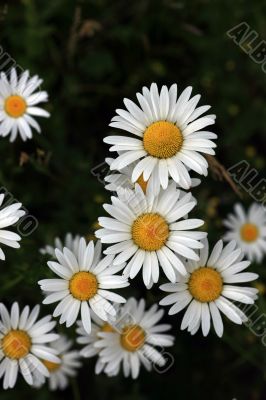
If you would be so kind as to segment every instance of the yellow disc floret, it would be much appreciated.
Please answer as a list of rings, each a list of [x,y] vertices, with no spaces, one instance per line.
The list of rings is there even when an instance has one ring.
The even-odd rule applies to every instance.
[[[168,224],[164,218],[158,214],[154,213],[146,213],[139,216],[134,222],[132,226],[132,236],[134,243],[142,249],[148,251],[154,251],[158,250],[163,247],[169,236],[169,228]]]
[[[25,331],[21,330],[11,330],[4,336],[1,342],[1,347],[3,352],[5,356],[11,359],[18,360],[24,357],[29,353],[31,346],[31,341],[30,337]]]
[[[170,158],[177,154],[181,148],[183,143],[183,136],[179,128],[173,123],[166,121],[159,121],[152,124],[145,130],[143,138],[143,142],[144,148],[148,154],[154,157],[162,159]]]
[[[104,332],[111,333],[115,332],[114,328],[108,323],[104,323],[101,328],[101,332]]]
[[[95,275],[89,272],[82,271],[77,273],[71,278],[71,279],[69,283],[69,290],[73,297],[81,301],[86,301],[94,297],[98,290],[98,283],[97,279]]]
[[[240,232],[242,240],[243,240],[246,242],[251,242],[255,241],[258,237],[259,235],[259,231],[256,225],[251,223],[245,223],[241,228]]]
[[[25,112],[26,111],[27,105],[25,101],[21,96],[17,95],[11,95],[5,100],[4,107],[5,110],[8,115],[14,118],[18,118],[22,116]]]
[[[144,345],[146,336],[145,331],[138,325],[127,325],[127,326],[123,328],[120,339],[121,346],[126,350],[130,352],[134,352],[138,350]]]
[[[60,368],[61,364],[60,363],[56,363],[46,360],[42,360],[43,363],[50,373],[52,373],[56,371]]]
[[[143,174],[141,174],[137,181],[136,180],[137,185],[138,183],[144,193],[146,193],[146,192],[148,181],[144,181]]]
[[[223,287],[223,281],[220,273],[213,269],[209,267],[203,267],[194,271],[191,275],[188,283],[188,287],[191,294],[194,298],[200,302],[210,302],[216,300],[221,294]]]

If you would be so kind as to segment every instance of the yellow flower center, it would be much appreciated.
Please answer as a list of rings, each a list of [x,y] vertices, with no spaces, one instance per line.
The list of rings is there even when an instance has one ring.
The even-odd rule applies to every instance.
[[[61,364],[52,362],[47,360],[42,360],[42,362],[48,370],[48,371],[52,373],[56,371],[60,368]]]
[[[179,128],[174,124],[170,122],[166,121],[159,121],[152,124],[145,130],[143,138],[143,142],[144,148],[148,154],[156,158],[165,159],[173,157],[181,148],[183,143],[183,136]]]
[[[72,277],[72,278],[69,283],[69,289],[74,298],[75,298],[81,301],[86,301],[94,297],[98,290],[98,283],[97,279],[95,275],[89,272],[82,271],[77,273]]]
[[[6,357],[16,360],[17,360],[24,357],[29,353],[31,346],[31,341],[30,337],[25,331],[21,330],[11,330],[3,337],[1,345],[2,350]]]
[[[130,352],[134,352],[138,350],[144,345],[146,336],[145,331],[138,325],[129,325],[125,327],[124,327],[121,334],[120,341],[122,347],[126,350]]]
[[[217,299],[220,295],[223,287],[223,283],[221,275],[215,270],[211,268],[207,267],[202,267],[192,272],[189,280],[188,285],[189,290],[192,296],[197,300],[204,303],[213,301]]]
[[[251,223],[245,223],[241,228],[240,234],[242,239],[247,242],[251,242],[255,241],[258,237],[259,233],[257,226]]]
[[[12,117],[14,118],[18,118],[22,116],[25,112],[27,107],[27,105],[25,101],[21,96],[17,95],[10,95],[5,101],[4,108],[7,114]]]
[[[134,222],[132,226],[132,236],[133,240],[137,246],[144,250],[149,251],[155,251],[160,249],[165,243],[169,236],[169,227],[165,219],[158,214],[154,213],[146,213],[139,216]]]
[[[146,193],[146,192],[148,181],[144,181],[143,175],[142,173],[136,182],[140,186],[144,193]]]
[[[101,328],[101,332],[105,332],[110,333],[115,332],[114,328],[109,324],[108,323],[104,323]]]

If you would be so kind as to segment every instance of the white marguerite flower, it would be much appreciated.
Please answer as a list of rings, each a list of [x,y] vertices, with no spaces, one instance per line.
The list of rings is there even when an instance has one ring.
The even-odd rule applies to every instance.
[[[231,240],[235,240],[250,261],[255,261],[260,263],[266,253],[266,212],[264,207],[254,202],[246,213],[242,205],[237,203],[234,208],[236,214],[229,214],[227,219],[222,223],[230,230],[224,235],[224,240],[228,241]]]
[[[204,336],[208,335],[212,321],[215,331],[220,338],[223,334],[223,324],[220,312],[227,316],[230,320],[237,324],[241,324],[247,320],[247,318],[242,310],[233,303],[238,302],[246,304],[253,304],[257,297],[257,289],[249,287],[237,286],[233,284],[237,283],[241,283],[255,280],[258,276],[257,274],[248,272],[242,272],[250,265],[250,261],[243,261],[243,254],[240,248],[236,247],[236,242],[232,241],[223,248],[223,241],[221,240],[216,243],[210,256],[209,257],[208,242],[209,241],[205,240],[204,246],[200,251],[200,257],[199,261],[187,261],[186,266],[188,273],[188,277],[183,277],[179,276],[176,283],[164,284],[160,287],[163,291],[172,293],[160,301],[160,305],[168,305],[173,304],[169,311],[170,316],[179,312],[188,306],[182,321],[181,330],[187,329],[191,334],[195,334],[201,327]]]
[[[32,138],[32,128],[40,133],[41,129],[37,121],[33,117],[38,116],[47,117],[51,116],[48,112],[37,106],[39,103],[48,101],[48,94],[44,91],[38,90],[43,81],[36,75],[30,78],[29,71],[25,71],[19,76],[14,68],[12,68],[9,78],[3,71],[0,75],[0,136],[5,137],[10,134],[10,141],[13,142],[19,133],[24,142],[25,141]]]
[[[22,205],[21,203],[15,203],[2,208],[2,206],[5,196],[4,194],[0,194],[0,243],[8,246],[14,248],[19,248],[21,244],[17,243],[21,240],[21,237],[16,233],[3,229],[9,226],[13,225],[18,222],[21,217],[25,215],[25,211],[21,209]],[[0,247],[0,260],[5,260],[5,255],[2,249]]]
[[[118,375],[121,366],[125,377],[131,376],[134,380],[138,377],[141,363],[149,372],[153,366],[159,368],[164,368],[166,361],[162,349],[173,345],[174,337],[164,333],[171,328],[171,325],[165,324],[157,324],[164,314],[164,310],[159,310],[156,304],[146,311],[145,310],[146,303],[143,299],[138,302],[134,298],[130,298],[124,306],[120,310],[117,322],[113,327],[113,331],[99,332],[98,334],[101,338],[93,345],[100,350],[99,356],[104,367],[105,374]]]
[[[75,377],[77,374],[77,369],[82,365],[80,361],[80,353],[76,350],[71,350],[72,345],[72,341],[67,339],[67,337],[63,335],[60,335],[59,339],[58,339],[50,345],[51,348],[57,350],[60,361],[59,363],[52,362],[45,360],[42,361],[45,366],[48,370],[50,374],[48,378],[49,389],[52,391],[58,390],[64,390],[68,386],[70,377]],[[34,378],[34,386],[38,388],[42,386],[45,382],[46,378],[37,371],[36,372]]]
[[[82,321],[77,321],[78,326],[76,332],[78,336],[77,339],[77,343],[82,344],[80,345],[85,345],[80,352],[80,355],[85,358],[89,358],[99,355],[100,349],[95,347],[95,343],[100,339],[99,333],[104,332],[115,332],[113,325],[112,325],[115,321],[115,316],[112,322],[108,321],[104,321],[99,318],[92,311],[91,316],[92,320],[92,324],[91,333],[89,334],[86,332],[83,326]],[[102,362],[101,358],[98,357],[95,366],[95,372],[98,376],[104,369],[106,364]],[[118,374],[118,368],[116,372],[114,375]],[[114,374],[108,374],[109,377]]]
[[[187,272],[180,256],[195,260],[199,258],[194,250],[203,246],[199,240],[207,236],[206,232],[192,231],[205,223],[199,219],[182,219],[196,206],[196,201],[192,197],[191,193],[187,193],[181,199],[180,192],[174,183],[164,191],[160,191],[159,196],[154,196],[147,192],[146,196],[137,184],[135,190],[120,190],[117,197],[111,197],[112,205],[104,204],[104,209],[113,217],[99,217],[99,224],[104,228],[98,230],[95,234],[103,243],[112,244],[103,252],[109,255],[114,254],[118,256],[113,260],[114,265],[127,262],[124,273],[132,279],[137,275],[142,267],[143,281],[148,288],[154,283],[158,282],[160,265],[170,282],[175,282],[177,271],[185,276]]]
[[[110,126],[131,133],[133,137],[125,136],[109,136],[105,138],[104,142],[112,145],[110,151],[122,152],[112,163],[110,169],[115,170],[120,170],[134,162],[138,161],[132,173],[132,181],[136,182],[142,174],[145,182],[155,173],[157,184],[167,189],[169,176],[184,189],[189,189],[191,185],[191,180],[188,168],[202,175],[207,175],[208,163],[201,153],[210,154],[215,154],[213,149],[217,145],[210,139],[216,139],[217,135],[204,129],[215,122],[215,115],[202,116],[211,106],[196,107],[200,99],[200,94],[190,98],[192,87],[187,87],[177,99],[177,85],[173,84],[169,89],[164,85],[159,93],[157,84],[153,83],[150,88],[144,87],[142,93],[137,93],[137,97],[140,107],[128,99],[123,99],[127,110],[120,109],[116,110],[117,115],[112,120]]]
[[[33,376],[36,370],[40,376],[49,376],[49,372],[41,360],[46,360],[49,362],[60,362],[60,359],[56,356],[57,351],[50,348],[47,344],[57,339],[58,335],[50,331],[55,327],[56,322],[51,320],[51,316],[49,315],[37,321],[40,309],[39,305],[35,306],[31,312],[29,306],[24,307],[20,314],[18,303],[13,303],[10,314],[3,304],[0,304],[0,378],[3,377],[3,385],[4,389],[13,388],[17,380],[18,372],[21,372],[25,380],[29,385],[33,385]]]
[[[56,248],[62,251],[64,247],[66,247],[71,251],[77,256],[78,256],[78,252],[79,244],[81,237],[80,235],[72,235],[72,233],[67,233],[63,241],[58,237],[55,238],[54,242],[54,246],[48,245],[40,249],[40,253],[44,255],[50,255],[54,258],[56,258],[55,251]]]
[[[90,308],[103,320],[107,320],[109,314],[114,316],[116,311],[110,302],[121,303],[125,302],[125,299],[119,295],[108,290],[113,289],[123,288],[129,285],[126,278],[115,274],[121,270],[124,266],[123,264],[113,266],[112,261],[115,256],[109,255],[101,259],[101,244],[99,241],[94,248],[93,240],[87,245],[84,238],[79,240],[78,257],[66,247],[61,252],[58,248],[55,252],[58,262],[52,261],[47,262],[49,267],[61,279],[46,279],[39,281],[39,285],[44,292],[50,292],[42,303],[49,304],[60,301],[54,311],[53,316],[57,317],[61,315],[59,322],[69,327],[75,323],[80,312],[84,328],[89,334],[91,330],[91,325]]]
[[[145,194],[146,192],[150,192],[154,195],[158,195],[161,189],[158,183],[158,178],[156,175],[156,171],[150,177],[147,181],[145,181],[142,173],[134,184],[131,179],[133,170],[135,166],[136,162],[135,162],[119,171],[115,171],[114,173],[109,173],[105,178],[106,183],[105,188],[106,189],[113,192],[117,192],[120,188],[129,189],[134,189],[137,183],[141,187]],[[191,188],[198,186],[201,182],[201,180],[197,178],[191,178]],[[106,161],[109,165],[112,163],[113,159],[107,157]],[[171,178],[169,184],[173,181]],[[177,188],[179,187],[176,183]]]

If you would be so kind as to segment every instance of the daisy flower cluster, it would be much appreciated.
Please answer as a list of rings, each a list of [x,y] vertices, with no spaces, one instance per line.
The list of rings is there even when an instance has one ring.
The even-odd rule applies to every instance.
[[[247,321],[247,317],[241,308],[241,304],[253,304],[257,297],[257,288],[245,285],[259,276],[246,270],[253,261],[261,262],[266,250],[266,214],[262,206],[254,203],[246,213],[241,205],[237,204],[234,212],[223,222],[229,231],[210,250],[203,218],[191,217],[191,211],[197,216],[197,200],[190,190],[202,183],[202,178],[208,174],[208,164],[204,155],[214,155],[216,134],[207,128],[215,123],[215,115],[206,113],[211,107],[207,105],[198,106],[201,95],[192,95],[192,87],[188,87],[178,95],[177,84],[159,89],[155,82],[149,88],[145,87],[136,95],[137,103],[124,98],[125,109],[118,109],[109,126],[123,132],[119,134],[104,138],[114,156],[106,159],[111,171],[105,178],[105,188],[112,193],[110,201],[103,205],[105,215],[98,218],[100,228],[95,231],[96,241],[87,242],[84,236],[67,233],[63,240],[56,237],[53,244],[40,248],[40,253],[48,257],[47,274],[38,283],[44,297],[43,304],[53,308],[52,314],[37,321],[40,306],[36,306],[31,312],[27,305],[20,313],[17,302],[12,305],[10,313],[4,305],[0,305],[0,375],[5,389],[14,387],[19,371],[28,384],[40,389],[47,381],[51,390],[65,389],[86,358],[96,357],[95,374],[103,373],[110,378],[122,372],[125,377],[138,378],[141,369],[161,371],[167,370],[166,348],[173,346],[176,338],[170,334],[171,325],[161,321],[165,311],[157,305],[148,305],[144,299],[126,298],[124,290],[141,276],[146,291],[157,285],[165,294],[159,302],[161,306],[170,306],[168,313],[172,315],[184,311],[181,328],[193,335],[200,330],[205,337],[213,329],[220,338],[223,334],[224,326],[222,315],[239,325]],[[32,137],[32,127],[40,133],[40,128],[33,116],[49,116],[48,112],[37,107],[37,103],[47,101],[48,95],[43,91],[35,92],[42,82],[37,76],[30,78],[27,70],[19,77],[14,69],[8,78],[3,72],[0,77],[0,136],[8,136],[12,142],[19,133],[23,140]],[[19,202],[0,209],[0,244],[19,248],[20,235],[3,229],[16,223],[24,214]],[[77,351],[66,335],[53,333],[57,322],[52,317],[67,328],[76,325],[76,342],[83,347]],[[0,247],[0,259],[4,260],[4,253]],[[5,197],[0,194],[0,207]]]

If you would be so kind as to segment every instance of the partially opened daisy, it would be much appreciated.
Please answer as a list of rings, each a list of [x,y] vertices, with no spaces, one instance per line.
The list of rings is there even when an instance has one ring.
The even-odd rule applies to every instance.
[[[76,331],[77,335],[77,343],[84,345],[84,346],[80,352],[80,355],[85,358],[90,358],[99,355],[100,349],[95,347],[95,343],[100,339],[99,333],[104,332],[115,332],[113,325],[115,321],[115,318],[113,318],[113,321],[103,321],[92,312],[91,315],[92,320],[92,324],[91,333],[89,334],[86,332],[83,326],[82,321],[77,321],[78,327]],[[102,362],[101,358],[98,357],[95,366],[95,372],[98,376],[105,368],[106,364]]]
[[[103,252],[108,255],[115,254],[114,265],[127,261],[124,273],[132,279],[137,275],[142,267],[143,281],[148,288],[154,283],[158,282],[160,265],[170,281],[175,282],[176,277],[175,270],[183,275],[187,274],[181,255],[189,259],[198,260],[198,256],[194,250],[204,246],[198,241],[206,236],[206,232],[193,231],[204,223],[201,219],[182,219],[196,206],[196,201],[192,197],[191,193],[187,193],[181,199],[180,192],[174,183],[156,197],[150,194],[145,195],[138,185],[135,190],[120,190],[117,197],[113,196],[111,205],[105,203],[104,208],[112,217],[99,217],[99,224],[104,228],[98,230],[95,234],[103,243],[112,244]]]
[[[116,376],[121,368],[125,377],[131,376],[134,380],[138,377],[140,370],[141,364],[149,371],[154,367],[158,369],[164,367],[167,361],[164,356],[165,352],[164,348],[173,345],[174,337],[166,333],[172,326],[165,324],[157,324],[164,314],[164,310],[158,310],[158,306],[154,305],[145,312],[145,302],[142,298],[138,303],[134,298],[130,298],[125,305],[121,308],[117,322],[115,327],[115,331],[99,332],[100,339],[95,343],[95,347],[101,350],[99,354],[102,363],[105,364],[104,372]]]
[[[40,249],[40,253],[44,255],[50,255],[54,258],[56,258],[55,251],[56,248],[62,251],[64,247],[66,247],[70,250],[71,250],[77,257],[78,253],[79,244],[81,237],[80,235],[72,235],[72,233],[67,233],[63,241],[58,237],[55,238],[54,242],[54,246],[48,245]]]
[[[48,304],[60,301],[53,313],[54,318],[60,316],[60,324],[66,323],[66,326],[69,327],[74,324],[80,313],[84,328],[89,334],[91,331],[91,325],[90,308],[103,320],[107,320],[109,314],[114,316],[116,312],[111,302],[120,303],[125,302],[125,299],[119,295],[108,290],[128,287],[127,279],[116,274],[125,266],[122,264],[114,266],[112,263],[114,256],[109,255],[101,259],[101,244],[99,241],[94,248],[93,240],[87,245],[84,238],[81,238],[79,242],[78,255],[76,255],[66,247],[61,251],[57,248],[55,252],[58,262],[52,261],[47,262],[49,267],[61,279],[45,279],[38,282],[43,291],[49,292],[43,303]]]
[[[15,203],[4,207],[0,208],[0,244],[3,244],[13,248],[18,248],[21,246],[18,242],[22,239],[18,234],[5,229],[2,229],[17,223],[21,217],[25,215],[25,211],[21,209],[22,205],[21,203]],[[5,255],[2,249],[0,247],[0,260],[5,260]],[[2,206],[5,196],[4,194],[0,194],[0,207]]]
[[[136,161],[136,165],[132,173],[132,181],[136,182],[143,173],[145,182],[155,173],[157,184],[165,189],[168,185],[169,176],[184,189],[189,189],[191,185],[191,179],[188,168],[202,175],[207,175],[208,163],[201,153],[210,154],[215,154],[213,149],[217,145],[210,139],[216,139],[216,134],[203,130],[209,125],[214,124],[215,116],[211,115],[202,116],[211,106],[196,107],[200,99],[200,94],[190,98],[192,87],[187,87],[177,99],[177,85],[173,84],[169,89],[164,85],[160,92],[154,82],[150,88],[143,87],[142,94],[137,92],[137,97],[140,107],[128,99],[124,99],[126,110],[120,109],[116,110],[117,114],[112,120],[110,126],[127,132],[128,136],[109,136],[105,138],[104,142],[112,145],[110,151],[123,152],[111,163],[111,169],[120,170]]]
[[[51,315],[47,316],[37,321],[40,309],[37,305],[31,312],[27,305],[20,313],[18,303],[13,303],[10,314],[3,304],[0,305],[0,378],[3,377],[3,385],[4,389],[13,388],[17,380],[18,372],[21,372],[25,380],[29,385],[33,385],[33,377],[34,371],[38,371],[38,375],[48,377],[50,373],[41,360],[57,363],[61,360],[56,356],[57,351],[46,346],[58,338],[57,334],[51,332],[57,323],[51,320]]]
[[[223,223],[229,229],[224,238],[226,241],[235,240],[242,249],[248,259],[260,263],[266,254],[266,212],[264,207],[254,202],[246,213],[241,204],[236,204],[234,208],[235,214],[229,214],[227,218]]]
[[[144,180],[145,170],[143,174],[142,173],[135,183],[132,182],[132,173],[135,166],[136,162],[135,162],[130,165],[126,167],[119,171],[116,171],[113,173],[108,174],[105,178],[106,184],[104,189],[115,192],[121,188],[128,189],[134,189],[136,184],[140,186],[145,193],[151,192],[154,195],[158,195],[161,189],[158,183],[158,178],[156,172],[150,176],[149,180]],[[201,182],[201,180],[196,178],[191,178],[191,188],[198,186]],[[113,159],[107,157],[106,161],[109,165],[112,163]],[[169,185],[173,180],[171,179]]]
[[[223,322],[220,314],[221,312],[225,315],[233,322],[239,325],[248,320],[242,310],[233,303],[238,302],[246,304],[253,304],[257,297],[257,289],[250,287],[236,286],[235,283],[243,283],[255,280],[259,275],[249,272],[242,272],[250,265],[250,261],[243,261],[243,254],[240,248],[236,247],[236,242],[232,241],[223,248],[223,240],[217,242],[209,257],[208,245],[208,241],[205,239],[204,248],[200,250],[200,258],[198,262],[192,261],[187,261],[186,266],[188,273],[188,277],[183,277],[179,276],[176,283],[172,284],[165,284],[160,287],[163,291],[172,293],[159,302],[162,305],[168,305],[173,304],[169,311],[170,315],[175,314],[187,307],[181,326],[182,330],[187,329],[191,334],[195,334],[201,327],[204,336],[208,335],[212,323],[216,332],[220,338],[223,334]]]
[[[64,390],[68,386],[69,382],[69,378],[77,376],[77,370],[81,365],[79,352],[76,350],[71,350],[73,342],[63,335],[61,335],[56,341],[51,344],[51,348],[55,349],[58,353],[58,355],[60,362],[56,363],[45,360],[42,361],[45,366],[48,370],[50,374],[48,378],[49,389],[52,391],[59,389],[60,390]],[[36,371],[34,379],[34,386],[38,387],[42,386],[45,382],[45,377]]]
[[[39,103],[48,101],[48,96],[47,92],[39,90],[43,80],[36,75],[30,78],[29,71],[25,71],[19,76],[14,68],[12,68],[9,78],[3,71],[0,75],[0,136],[6,137],[6,136],[10,135],[10,141],[13,142],[19,133],[24,141],[32,138],[32,128],[36,130],[39,134],[42,130],[34,117],[38,116],[47,117],[51,116],[48,112],[37,106]]]

